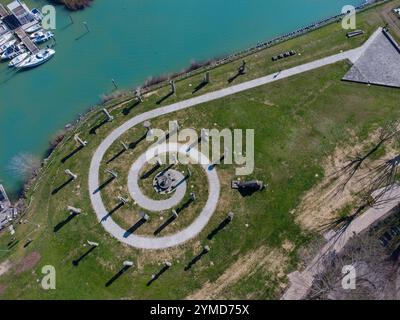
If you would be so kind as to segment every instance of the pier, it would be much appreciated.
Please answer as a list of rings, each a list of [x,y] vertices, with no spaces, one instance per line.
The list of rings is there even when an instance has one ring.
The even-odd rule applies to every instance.
[[[40,51],[39,50],[38,48],[33,42],[22,28],[19,28],[15,30],[15,34],[21,41],[32,54],[35,54]]]

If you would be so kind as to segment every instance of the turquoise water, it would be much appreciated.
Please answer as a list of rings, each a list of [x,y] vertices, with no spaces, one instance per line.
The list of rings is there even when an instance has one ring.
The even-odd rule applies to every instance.
[[[57,6],[56,55],[51,61],[36,69],[17,73],[10,71],[5,63],[0,63],[0,179],[11,194],[21,186],[21,178],[12,168],[15,164],[15,157],[23,153],[42,156],[47,147],[50,137],[79,114],[98,102],[103,93],[111,92],[114,87],[110,79],[114,78],[120,88],[132,87],[141,83],[149,77],[182,69],[193,60],[202,60],[231,53],[298,28],[320,19],[339,13],[344,4],[357,4],[361,1],[341,0],[229,0],[95,0],[91,8],[71,14],[75,23],[70,26],[69,12]],[[77,41],[85,32],[84,23],[85,20],[91,32]],[[42,1],[29,0],[39,7]]]

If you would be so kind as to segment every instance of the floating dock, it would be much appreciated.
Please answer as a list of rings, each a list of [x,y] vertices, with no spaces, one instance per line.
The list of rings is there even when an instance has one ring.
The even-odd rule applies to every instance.
[[[14,31],[15,33],[15,34],[27,48],[32,54],[36,54],[38,51],[39,53],[39,49],[33,42],[22,28],[19,28]]]

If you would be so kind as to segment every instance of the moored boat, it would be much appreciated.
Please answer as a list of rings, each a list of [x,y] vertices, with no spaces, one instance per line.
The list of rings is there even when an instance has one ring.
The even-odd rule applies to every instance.
[[[29,57],[30,53],[29,52],[26,52],[22,53],[17,56],[9,62],[9,67],[16,67],[26,59]]]
[[[44,33],[43,34],[36,37],[32,40],[35,44],[39,44],[47,41],[54,37],[54,33],[50,32],[52,31],[48,31]]]
[[[8,33],[0,37],[0,46],[4,44],[11,39],[13,35],[11,34],[13,33]]]
[[[36,24],[32,26],[25,30],[28,33],[33,33],[40,30],[43,27],[39,24]]]
[[[48,49],[43,49],[38,52],[37,54],[33,55],[32,55],[17,66],[18,69],[24,69],[33,68],[42,64],[46,62],[52,58],[55,54],[55,50],[54,49],[46,48]]]
[[[39,30],[29,35],[30,39],[32,39],[42,36],[44,36],[44,30]]]
[[[27,51],[24,45],[20,43],[20,44],[17,45],[15,44],[11,46],[1,54],[1,60],[7,60],[12,59],[21,54]]]
[[[12,40],[11,40],[7,42],[0,46],[0,54],[1,54],[5,51],[10,47],[14,45],[17,41],[18,40],[14,39]]]

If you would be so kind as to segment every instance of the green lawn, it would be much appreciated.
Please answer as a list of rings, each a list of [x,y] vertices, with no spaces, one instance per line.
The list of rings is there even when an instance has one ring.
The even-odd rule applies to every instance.
[[[228,285],[221,297],[270,299],[279,297],[287,274],[295,269],[298,261],[297,250],[315,235],[302,231],[291,212],[299,203],[303,194],[318,182],[324,174],[320,163],[340,144],[355,143],[353,133],[362,141],[371,131],[385,121],[398,117],[400,112],[398,106],[399,90],[341,82],[340,80],[350,67],[346,61],[337,64],[192,108],[154,120],[153,126],[164,126],[169,119],[178,120],[182,127],[229,128],[255,129],[256,170],[251,177],[268,182],[268,189],[245,199],[229,187],[234,176],[234,166],[223,165],[218,168],[222,189],[221,198],[216,212],[204,231],[195,239],[178,248],[157,252],[138,250],[122,245],[105,232],[99,224],[91,207],[87,189],[87,175],[91,156],[99,144],[114,128],[133,116],[156,107],[155,102],[169,89],[162,89],[146,98],[144,103],[133,108],[128,115],[122,113],[124,106],[115,107],[112,112],[116,120],[101,127],[95,135],[89,133],[91,128],[102,120],[102,116],[93,112],[77,129],[81,136],[90,142],[87,146],[64,164],[59,161],[74,149],[74,144],[70,139],[57,148],[36,188],[28,193],[33,196],[28,215],[29,223],[40,224],[40,230],[30,235],[34,242],[24,249],[25,235],[35,227],[31,224],[17,225],[17,237],[20,241],[9,253],[0,251],[0,261],[10,260],[16,264],[29,253],[35,251],[41,253],[41,260],[34,269],[17,274],[16,268],[0,277],[0,285],[7,285],[1,299],[21,298],[58,299],[122,298],[137,299],[170,299],[183,298],[199,289],[208,281],[213,282],[240,258],[262,247],[271,252],[279,252],[287,258],[282,264],[283,274],[269,268],[267,263],[255,263],[254,268]],[[368,36],[347,40],[339,25],[334,24],[317,31],[248,57],[249,73],[236,80],[243,81],[360,45]],[[212,84],[205,88],[199,94],[226,86],[226,80],[237,69],[238,62],[215,68],[211,73]],[[38,283],[41,267],[48,264],[55,265],[57,272],[57,291],[44,291]],[[377,8],[361,14],[358,21],[369,36],[382,23]],[[191,91],[200,79],[201,75],[178,82],[178,95],[167,100],[165,104],[192,96]],[[211,241],[206,240],[208,233],[220,223],[229,211],[235,212],[234,222]],[[82,208],[84,213],[68,223],[57,233],[53,233],[54,226],[67,217],[67,204]],[[121,268],[123,260],[133,260],[136,266],[107,289],[104,284]],[[201,250],[201,245],[209,244],[212,250],[190,271],[182,270],[189,260]],[[271,62],[270,56],[287,49],[294,49],[303,54],[276,64]],[[152,274],[157,272],[166,258],[173,262],[173,267],[148,288],[146,284]],[[65,180],[66,167],[79,174],[79,179],[54,195],[50,193]],[[84,259],[78,267],[72,266],[72,261],[82,255],[88,248],[83,246],[86,240],[98,241],[101,245]],[[128,169],[137,155],[133,152],[125,154],[118,161]],[[123,139],[131,142],[141,135],[143,127],[131,129]],[[0,248],[6,248],[10,238],[9,232],[0,235]],[[286,242],[293,243],[294,251],[285,251],[281,246]],[[110,154],[114,154],[121,146],[116,144],[111,147]],[[102,192],[107,198],[107,188]]]

